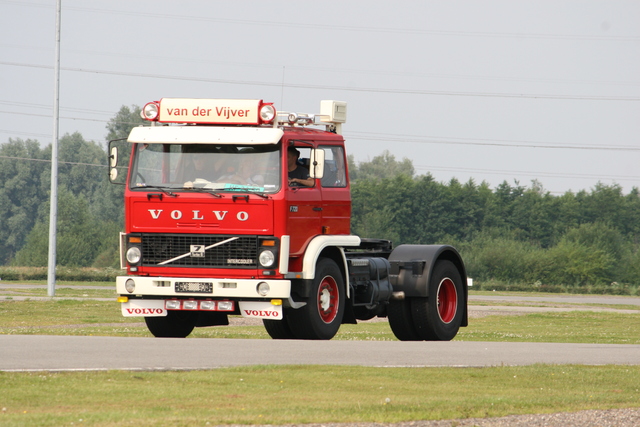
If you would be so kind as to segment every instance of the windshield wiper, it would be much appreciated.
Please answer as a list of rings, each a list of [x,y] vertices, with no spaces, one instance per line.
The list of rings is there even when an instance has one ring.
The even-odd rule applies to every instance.
[[[171,197],[178,197],[178,195],[170,191],[165,187],[153,185],[148,185],[144,183],[138,183],[137,182],[136,187],[141,188],[149,188],[156,189],[167,195]]]
[[[259,189],[243,186],[226,186],[223,191],[227,191],[235,193],[239,192],[243,192],[257,195],[268,200],[269,196],[263,192],[257,191]]]
[[[223,196],[221,195],[216,191],[212,189],[205,188],[199,187],[194,187],[192,188],[186,187],[180,190],[188,191],[204,193],[206,193],[218,198],[222,198]]]

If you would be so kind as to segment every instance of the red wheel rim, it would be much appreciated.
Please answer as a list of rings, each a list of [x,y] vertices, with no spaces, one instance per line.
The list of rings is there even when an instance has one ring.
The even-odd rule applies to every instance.
[[[328,324],[334,321],[338,313],[339,301],[339,291],[335,280],[330,276],[325,276],[322,280],[318,289],[318,308],[322,321]]]
[[[457,302],[458,298],[456,288],[454,282],[449,278],[444,278],[439,285],[437,293],[437,305],[438,313],[442,322],[449,324],[453,320],[457,311]]]

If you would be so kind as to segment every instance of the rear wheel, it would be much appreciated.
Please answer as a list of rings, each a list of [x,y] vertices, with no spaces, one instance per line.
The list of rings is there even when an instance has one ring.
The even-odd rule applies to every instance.
[[[192,332],[195,327],[199,313],[192,311],[169,311],[166,317],[145,317],[146,324],[149,330],[155,337],[165,338],[185,338]]]
[[[422,339],[415,329],[411,313],[411,302],[409,298],[397,301],[390,301],[387,310],[388,321],[394,335],[401,341],[420,341]]]
[[[462,279],[459,272],[453,263],[449,261],[439,261],[436,265],[429,286],[428,298],[411,298],[411,314],[417,334],[424,340],[438,340],[447,341],[453,339],[461,326],[463,316],[464,298]]]
[[[288,325],[297,339],[331,339],[337,332],[342,322],[345,304],[345,295],[344,284],[341,272],[337,265],[333,260],[326,258],[320,258],[316,266],[316,271],[307,305],[289,312]]]

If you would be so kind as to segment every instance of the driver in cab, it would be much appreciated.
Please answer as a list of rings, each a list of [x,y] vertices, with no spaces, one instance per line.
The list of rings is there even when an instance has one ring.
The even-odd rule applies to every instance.
[[[314,185],[314,179],[309,177],[308,171],[297,163],[300,153],[295,147],[289,145],[288,150],[288,181],[290,186],[303,186],[310,187]]]

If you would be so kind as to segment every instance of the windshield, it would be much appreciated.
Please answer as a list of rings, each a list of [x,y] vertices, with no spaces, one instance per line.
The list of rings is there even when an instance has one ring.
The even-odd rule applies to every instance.
[[[136,144],[130,185],[131,189],[142,188],[161,188],[175,190],[207,189],[218,191],[252,191],[264,193],[274,193],[280,189],[280,166],[279,145],[244,146],[240,145],[217,144]]]

